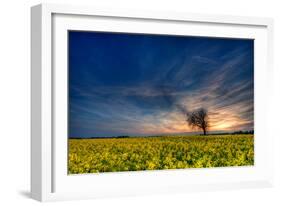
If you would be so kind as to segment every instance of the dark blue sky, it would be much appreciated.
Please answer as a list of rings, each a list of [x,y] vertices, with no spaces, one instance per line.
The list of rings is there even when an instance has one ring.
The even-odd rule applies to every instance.
[[[204,107],[209,111],[211,130],[220,131],[248,130],[253,129],[253,45],[253,40],[247,40],[175,36],[89,32],[69,31],[69,137],[78,137],[108,136],[131,135],[146,135],[180,133],[194,131],[186,125],[184,112],[191,111]]]

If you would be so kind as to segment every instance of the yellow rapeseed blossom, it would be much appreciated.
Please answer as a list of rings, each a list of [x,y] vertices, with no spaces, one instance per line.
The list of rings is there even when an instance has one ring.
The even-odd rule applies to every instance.
[[[254,139],[253,135],[243,135],[216,135],[202,136],[198,135],[190,136],[172,136],[150,137],[111,138],[107,139],[69,139],[68,169],[69,174],[108,172],[148,170],[173,169],[196,168],[217,167],[254,165]]]

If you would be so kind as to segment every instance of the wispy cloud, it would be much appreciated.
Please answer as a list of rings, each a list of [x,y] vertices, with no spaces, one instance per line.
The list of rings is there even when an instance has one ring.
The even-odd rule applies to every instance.
[[[248,130],[253,129],[253,83],[253,52],[252,41],[225,40],[202,38],[194,38],[160,37],[155,36],[144,38],[140,35],[123,38],[114,34],[107,36],[111,41],[110,48],[106,42],[92,45],[96,49],[83,49],[83,42],[78,41],[74,34],[73,39],[73,44],[70,40],[70,52],[73,63],[70,63],[70,136],[105,136],[128,135],[147,135],[163,133],[179,133],[193,131],[186,123],[186,112],[203,107],[209,111],[210,129],[215,131],[220,130]],[[112,62],[108,62],[108,56],[99,54],[95,57],[96,51],[117,56],[110,58]],[[91,61],[86,64],[81,60],[85,59],[85,55],[91,55]],[[87,35],[88,40],[98,38],[95,33]],[[72,48],[71,44],[75,45],[80,43],[79,50]],[[117,48],[120,43],[125,48],[125,52]],[[88,52],[84,55],[78,53]],[[105,38],[100,34],[99,38]]]

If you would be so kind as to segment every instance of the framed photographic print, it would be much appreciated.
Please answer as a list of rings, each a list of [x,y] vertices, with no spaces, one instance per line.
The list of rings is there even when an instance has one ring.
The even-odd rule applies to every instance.
[[[272,170],[272,145],[273,137],[268,120],[271,114],[270,108],[272,71],[272,20],[267,18],[222,16],[119,10],[44,4],[32,7],[32,110],[31,193],[33,198],[42,201],[120,196],[127,195],[197,191],[271,186],[273,181]]]

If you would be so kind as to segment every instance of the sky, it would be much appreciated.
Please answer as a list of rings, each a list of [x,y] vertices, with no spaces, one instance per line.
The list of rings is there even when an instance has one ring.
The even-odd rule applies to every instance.
[[[205,108],[208,112],[209,132],[225,131],[254,130],[254,41],[247,39],[235,39],[199,37],[140,34],[94,32],[69,31],[68,39],[69,53],[68,61],[69,69],[69,137],[98,137],[123,136],[144,136],[164,134],[177,134],[200,131],[198,129],[192,128],[186,123],[186,113],[194,111],[200,108]]]

